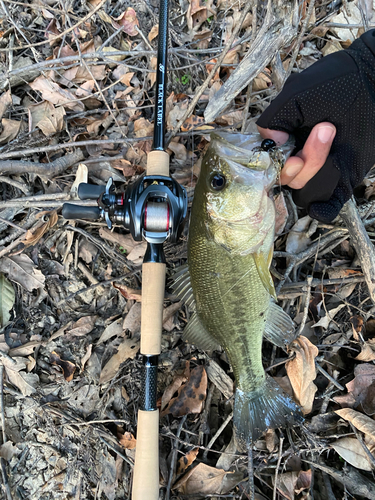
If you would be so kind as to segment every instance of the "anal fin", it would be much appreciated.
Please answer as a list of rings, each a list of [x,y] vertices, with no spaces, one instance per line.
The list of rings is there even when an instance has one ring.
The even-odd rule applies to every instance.
[[[287,313],[284,312],[282,308],[275,303],[271,302],[268,312],[264,333],[266,339],[275,345],[283,348],[292,342],[295,338],[295,328],[292,320]]]
[[[199,319],[197,313],[194,313],[188,323],[184,330],[182,338],[186,341],[190,343],[203,350],[221,350],[221,346],[211,335],[205,328]]]

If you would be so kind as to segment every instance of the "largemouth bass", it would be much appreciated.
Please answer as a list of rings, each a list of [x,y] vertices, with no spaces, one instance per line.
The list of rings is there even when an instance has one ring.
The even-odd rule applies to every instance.
[[[273,253],[275,218],[274,202],[268,195],[285,160],[282,150],[276,148],[266,151],[259,147],[262,140],[259,135],[222,134],[212,134],[210,145],[202,162],[201,172],[195,190],[190,223],[188,247],[188,273],[180,270],[175,279],[175,290],[195,312],[184,331],[184,339],[203,349],[214,349],[220,346],[226,351],[236,380],[236,388],[234,408],[234,424],[239,442],[245,445],[259,437],[264,430],[285,425],[296,417],[298,410],[295,404],[265,372],[262,363],[262,344],[263,334],[276,345],[283,346],[295,338],[293,323],[287,314],[274,302],[275,292],[269,269]]]

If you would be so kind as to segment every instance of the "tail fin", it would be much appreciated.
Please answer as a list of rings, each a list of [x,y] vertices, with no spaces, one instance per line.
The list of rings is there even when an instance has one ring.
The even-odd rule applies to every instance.
[[[255,391],[251,392],[245,392],[238,388],[236,389],[233,419],[238,445],[245,447],[252,441],[257,440],[263,432],[270,428],[274,428],[301,423],[303,419],[299,412],[298,406],[285,394],[277,383],[272,378],[267,376],[264,385]]]

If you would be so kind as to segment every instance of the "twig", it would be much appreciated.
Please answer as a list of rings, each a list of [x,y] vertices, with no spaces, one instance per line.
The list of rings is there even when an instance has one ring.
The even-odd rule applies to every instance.
[[[0,221],[8,225],[17,229],[22,232],[26,232],[28,231],[24,229],[10,221],[1,217],[0,216]]]
[[[185,121],[192,113],[201,96],[208,86],[215,74],[217,70],[221,65],[226,55],[232,47],[234,40],[241,28],[247,14],[251,8],[251,1],[246,3],[240,19],[238,23],[234,29],[228,41],[226,46],[221,54],[218,58],[211,71],[199,90],[195,95],[192,101],[183,116],[174,128],[172,132],[169,136],[166,142],[167,146],[171,140],[178,132]]]
[[[205,407],[200,419],[201,421],[199,432],[198,443],[201,444],[203,443],[203,437],[205,433],[205,429],[207,426],[207,422],[211,405],[211,403],[213,395],[216,385],[212,383],[211,382],[208,392],[205,403]]]
[[[50,177],[60,174],[65,170],[84,158],[83,152],[79,149],[73,153],[69,154],[48,163],[38,163],[19,161],[0,161],[0,172],[5,173],[18,174],[33,173],[38,175],[42,175]],[[17,154],[20,156],[25,153],[21,152]],[[42,151],[47,149],[45,148],[41,148]]]
[[[206,460],[207,458],[208,453],[211,449],[213,445],[218,438],[232,419],[233,417],[233,412],[231,412],[219,428],[215,434],[208,443],[203,455],[203,460]]]
[[[307,292],[305,296],[305,300],[304,309],[302,320],[299,328],[297,336],[301,335],[302,332],[305,326],[308,315],[309,306],[310,302],[311,290],[311,284],[313,279],[312,276],[308,276],[306,280],[307,286]]]
[[[351,240],[360,261],[361,265],[366,281],[371,299],[375,303],[375,253],[373,244],[372,244],[361,219],[359,215],[358,210],[355,204],[351,199],[344,206],[340,213],[350,234]]]
[[[241,129],[241,133],[245,133],[246,128],[247,118],[249,111],[251,103],[251,97],[253,82],[253,80],[251,80],[248,85],[246,97],[246,102],[244,110],[243,120]],[[252,25],[251,40],[251,44],[254,40],[257,26],[257,16],[258,0],[252,0]]]
[[[321,367],[317,361],[315,359],[315,365],[319,372],[323,374],[328,380],[340,390],[344,392],[345,388],[325,370]]]
[[[175,467],[177,458],[178,446],[178,437],[179,439],[184,424],[187,417],[187,415],[184,415],[178,427],[176,434],[176,438],[174,441],[173,445],[171,463],[170,468],[170,472],[165,496],[165,500],[170,500],[170,494],[173,480],[175,472]]]
[[[282,456],[282,449],[284,438],[285,437],[280,437],[279,448],[278,459],[275,472],[275,479],[273,493],[273,500],[276,500],[277,494],[277,487],[278,473],[281,462]]]
[[[249,439],[248,448],[248,486],[249,496],[250,500],[255,500],[255,492],[254,477],[254,473],[253,452],[253,442],[251,438]]]
[[[355,426],[350,422],[349,422],[352,429],[355,434],[356,437],[360,443],[368,458],[373,468],[375,469],[375,458],[373,454],[372,454],[364,441],[362,436]]]

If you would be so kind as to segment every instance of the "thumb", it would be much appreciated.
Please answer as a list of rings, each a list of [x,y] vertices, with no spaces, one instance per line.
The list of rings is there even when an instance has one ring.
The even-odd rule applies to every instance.
[[[274,140],[277,146],[278,146],[282,145],[286,143],[289,137],[289,134],[285,132],[261,127],[257,125],[258,130],[263,139],[270,139]]]

